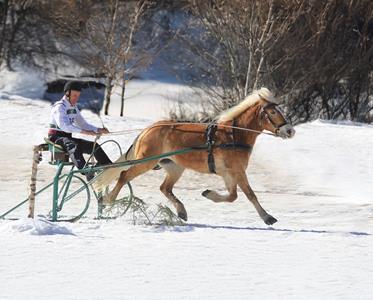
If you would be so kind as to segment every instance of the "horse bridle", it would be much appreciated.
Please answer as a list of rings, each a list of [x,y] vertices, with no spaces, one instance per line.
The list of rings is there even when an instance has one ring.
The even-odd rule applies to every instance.
[[[262,122],[264,118],[269,122],[274,129],[275,134],[278,135],[278,133],[281,127],[288,124],[288,123],[282,112],[277,109],[277,104],[273,103],[269,103],[268,105],[262,106],[259,112],[260,120],[260,126],[262,126]],[[279,125],[276,124],[271,117],[267,110],[271,108],[272,109],[274,109],[283,117],[284,121],[284,122]]]

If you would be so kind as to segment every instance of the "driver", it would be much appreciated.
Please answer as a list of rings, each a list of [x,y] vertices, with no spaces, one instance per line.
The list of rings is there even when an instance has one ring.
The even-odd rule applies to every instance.
[[[87,140],[75,138],[72,137],[72,133],[79,133],[92,136],[109,133],[108,129],[104,128],[98,128],[86,122],[76,105],[79,99],[81,90],[82,88],[80,83],[76,81],[68,81],[64,87],[64,95],[62,99],[53,104],[51,112],[51,118],[50,127],[48,132],[48,136],[51,141],[62,146],[67,153],[68,153],[71,160],[78,169],[83,169],[86,163],[82,153],[91,154],[95,143]],[[94,155],[97,161],[97,166],[108,164],[111,164],[112,162],[100,146],[96,144]],[[85,173],[86,177],[89,182],[94,176],[94,173]]]

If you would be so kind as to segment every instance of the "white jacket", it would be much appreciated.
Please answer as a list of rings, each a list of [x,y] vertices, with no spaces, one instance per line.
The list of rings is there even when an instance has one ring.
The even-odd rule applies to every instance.
[[[82,130],[85,130],[98,132],[98,128],[86,122],[79,110],[77,106],[71,105],[66,96],[65,95],[62,99],[53,104],[51,112],[51,118],[50,127],[57,131],[61,131],[69,133],[81,133]]]

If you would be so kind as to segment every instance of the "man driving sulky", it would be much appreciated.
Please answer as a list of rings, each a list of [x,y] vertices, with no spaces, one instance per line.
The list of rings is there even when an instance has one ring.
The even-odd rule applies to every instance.
[[[79,99],[82,87],[80,83],[76,81],[68,81],[64,87],[64,95],[62,99],[54,103],[52,107],[50,127],[48,132],[48,136],[51,141],[59,145],[61,145],[68,154],[71,160],[78,169],[82,169],[87,164],[82,153],[91,154],[96,143],[86,140],[72,137],[72,133],[78,133],[93,136],[110,133],[107,128],[98,128],[90,124],[84,119],[76,105]],[[97,166],[111,164],[112,162],[100,146],[96,144],[94,155],[97,161]],[[94,173],[85,173],[86,177],[89,182],[94,176]]]

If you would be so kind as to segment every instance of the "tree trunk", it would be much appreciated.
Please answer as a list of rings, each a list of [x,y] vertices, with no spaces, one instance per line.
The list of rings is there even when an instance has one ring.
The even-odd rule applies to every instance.
[[[251,71],[252,57],[252,53],[251,48],[250,46],[249,55],[249,59],[248,66],[247,70],[245,83],[244,96],[246,97],[248,95],[249,89],[249,81],[251,80],[250,75]]]
[[[113,80],[111,76],[108,76],[106,82],[105,99],[105,105],[104,114],[107,115],[109,115],[108,114],[110,103],[112,91],[112,80]]]
[[[2,28],[0,40],[0,65],[1,67],[4,57],[3,53],[6,52],[2,49],[4,48],[6,32],[6,24],[8,13],[9,4],[8,6],[8,0],[5,0],[3,4],[3,9],[2,24]]]
[[[125,74],[125,61],[124,59],[123,66],[122,83],[121,101],[121,105],[120,116],[123,117],[124,109],[124,96],[126,87]]]
[[[34,218],[35,199],[37,174],[37,170],[39,162],[40,162],[41,154],[41,149],[39,144],[38,146],[34,146],[33,151],[34,155],[33,153],[32,172],[30,182],[29,203],[29,211],[28,218]]]
[[[256,76],[253,88],[253,90],[256,90],[258,87],[260,74],[262,67],[262,66],[264,59],[264,53],[262,52],[258,67],[256,72]]]

